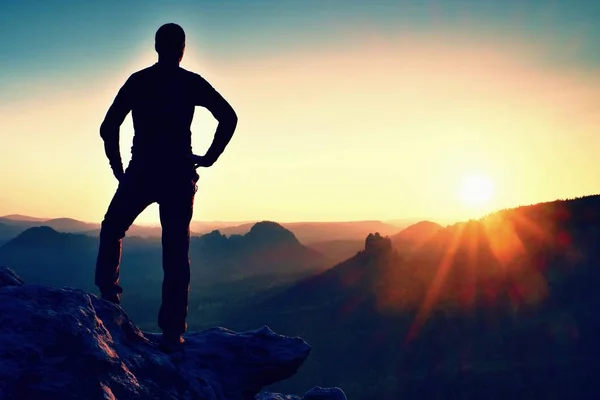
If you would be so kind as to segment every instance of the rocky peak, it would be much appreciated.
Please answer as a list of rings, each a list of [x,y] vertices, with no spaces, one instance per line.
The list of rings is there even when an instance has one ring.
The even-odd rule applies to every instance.
[[[374,234],[369,234],[366,239],[365,244],[365,252],[368,254],[389,254],[392,250],[392,244],[391,240],[387,237],[383,237],[377,232]]]
[[[294,375],[312,350],[304,340],[276,334],[267,327],[241,333],[222,328],[216,328],[185,334],[186,344],[183,351],[167,355],[158,349],[159,334],[141,332],[132,322],[122,308],[83,291],[66,287],[56,288],[24,284],[12,270],[0,266],[0,399],[42,399],[47,398],[74,399],[170,399],[238,400],[290,398],[340,400],[346,397],[339,389],[313,389],[303,397],[258,394],[262,388]]]

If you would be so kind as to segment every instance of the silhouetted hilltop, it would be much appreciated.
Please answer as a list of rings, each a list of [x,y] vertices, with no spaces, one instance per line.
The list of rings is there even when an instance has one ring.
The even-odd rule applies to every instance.
[[[292,232],[277,223],[269,221],[262,221],[253,225],[249,232],[245,235],[248,240],[255,243],[260,243],[267,242],[274,244],[299,245],[300,243]]]
[[[68,285],[90,290],[93,288],[93,269],[97,247],[97,239],[80,234],[62,233],[46,226],[27,229],[23,232],[0,248],[0,263],[12,264],[21,276],[27,281],[59,286]]]
[[[541,231],[548,230],[552,233],[556,233],[560,230],[573,230],[584,229],[592,226],[596,226],[600,221],[600,195],[595,195],[565,200],[559,200],[514,208],[502,210],[491,214],[481,219],[481,222],[490,225],[501,222],[510,223],[522,229],[530,231],[537,230],[541,235]]]
[[[73,239],[73,238],[84,239],[79,235],[68,233],[60,233],[54,229],[48,226],[41,226],[28,229],[20,234],[15,238],[7,243],[6,247],[10,248],[13,247],[21,247],[33,245],[53,246],[62,245],[67,242],[62,239],[66,238]]]
[[[158,350],[159,335],[141,332],[120,307],[85,292],[69,288],[54,288],[25,284],[8,268],[0,266],[0,398],[5,399],[168,399],[241,400],[253,399],[264,387],[294,375],[312,350],[303,339],[277,335],[267,327],[243,333],[238,333],[222,328],[187,333],[184,351],[168,355]],[[344,400],[345,396],[340,389],[315,388],[303,397],[288,397],[300,400],[305,399]],[[259,399],[274,399],[283,397],[261,393]]]
[[[30,221],[22,221],[14,220],[9,218],[7,217],[0,217],[0,244],[5,243],[14,238],[25,230],[32,226],[40,225],[39,223]]]
[[[600,304],[600,195],[545,203],[496,212],[479,220],[473,220],[442,228],[427,224],[423,230],[432,232],[424,242],[418,241],[410,251],[362,251],[331,269],[302,281],[258,306],[254,314],[242,313],[230,322],[237,329],[254,326],[260,321],[287,335],[301,334],[319,350],[319,356],[309,361],[296,377],[281,387],[289,388],[320,375],[327,385],[343,385],[350,398],[457,397],[505,399],[524,392],[533,397],[587,397],[600,391],[596,381],[586,378],[600,372],[597,354],[600,347],[600,320],[596,317]],[[366,243],[378,243],[386,250],[384,238],[373,234]]]
[[[394,247],[400,250],[407,250],[417,246],[425,244],[428,241],[433,238],[434,235],[444,228],[436,223],[428,221],[422,221],[408,227],[396,234],[391,236],[390,238]]]
[[[191,242],[190,257],[208,265],[215,264],[220,265],[220,268],[207,271],[213,274],[214,279],[220,279],[224,276],[228,278],[234,277],[238,279],[260,275],[278,274],[305,275],[324,269],[326,265],[324,257],[319,253],[305,246],[298,241],[292,232],[273,222],[260,222],[255,224],[247,234],[227,236],[218,231],[198,237],[193,237]]]

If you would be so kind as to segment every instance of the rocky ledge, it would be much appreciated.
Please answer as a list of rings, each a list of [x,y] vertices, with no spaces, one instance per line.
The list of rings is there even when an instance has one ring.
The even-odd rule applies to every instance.
[[[88,399],[92,400],[165,399],[227,400],[272,399],[340,400],[346,397],[340,389],[313,388],[302,397],[261,392],[262,388],[294,375],[310,353],[310,346],[302,339],[278,335],[266,327],[253,331],[238,333],[220,327],[186,334],[186,345],[183,351],[171,354],[162,353],[157,346],[159,335],[140,331],[131,321],[122,308],[83,291],[70,288],[56,288],[24,284],[13,271],[5,267],[0,267],[0,398],[4,400],[17,399]]]

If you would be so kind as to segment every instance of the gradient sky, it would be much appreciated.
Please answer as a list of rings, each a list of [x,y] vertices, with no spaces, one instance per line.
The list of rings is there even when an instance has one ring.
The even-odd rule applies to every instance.
[[[475,218],[494,209],[597,193],[600,182],[599,154],[600,99],[600,2],[592,0],[424,0],[402,1],[323,0],[133,1],[39,1],[8,0],[0,2],[0,214],[18,213],[44,217],[64,216],[100,222],[116,186],[97,130],[119,87],[131,73],[154,62],[153,35],[161,23],[181,23],[189,38],[182,66],[202,74],[231,102],[239,116],[238,130],[227,150],[212,169],[202,170],[195,210],[195,220],[258,220],[298,221],[414,218]],[[478,208],[463,203],[458,196],[461,180],[470,173],[486,175],[495,186],[493,201]],[[209,145],[216,124],[208,112],[198,108],[193,126],[194,151],[201,155]],[[133,132],[129,116],[122,127],[121,147],[125,163],[128,159]],[[151,206],[137,222],[157,222],[157,207]]]

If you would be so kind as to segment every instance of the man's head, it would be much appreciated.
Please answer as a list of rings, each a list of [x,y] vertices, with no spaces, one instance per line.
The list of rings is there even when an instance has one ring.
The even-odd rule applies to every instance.
[[[180,62],[183,56],[185,48],[185,32],[179,25],[172,23],[168,23],[161,26],[157,31],[155,35],[155,49],[161,59]]]

